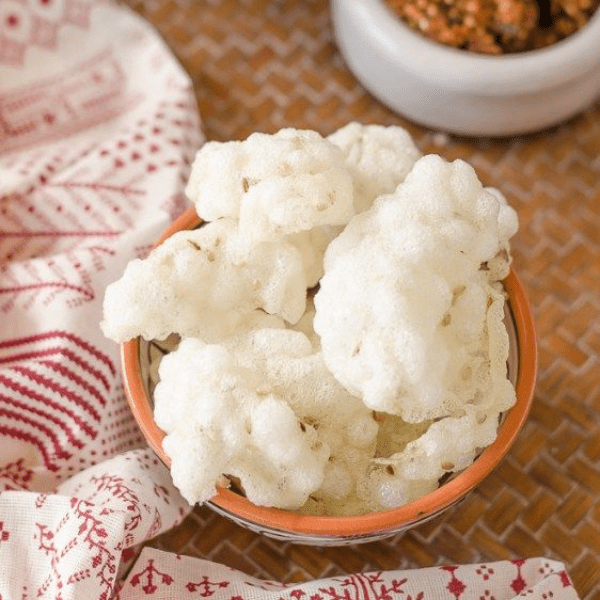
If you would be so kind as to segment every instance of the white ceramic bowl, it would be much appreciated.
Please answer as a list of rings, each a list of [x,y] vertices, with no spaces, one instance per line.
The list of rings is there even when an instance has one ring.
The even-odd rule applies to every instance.
[[[586,108],[600,95],[600,10],[580,31],[557,43],[542,49],[499,56],[484,55],[448,47],[430,40],[406,26],[381,0],[332,0],[332,21],[337,44],[349,67],[364,86],[382,102],[405,117],[432,128],[465,135],[484,136],[505,136],[535,131],[558,123]]]

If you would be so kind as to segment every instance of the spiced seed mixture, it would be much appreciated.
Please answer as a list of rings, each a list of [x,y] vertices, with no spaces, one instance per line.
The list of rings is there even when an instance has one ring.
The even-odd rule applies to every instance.
[[[576,32],[586,24],[600,4],[600,0],[384,0],[399,18],[411,27],[434,41],[450,46],[474,52],[489,54],[500,54],[526,51],[545,47],[555,43]]]

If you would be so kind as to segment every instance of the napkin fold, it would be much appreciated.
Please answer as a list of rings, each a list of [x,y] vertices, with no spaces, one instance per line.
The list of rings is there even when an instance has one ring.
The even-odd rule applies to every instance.
[[[193,155],[203,142],[198,112],[190,80],[153,29],[128,9],[107,0],[2,0],[0,7],[0,600],[93,600],[155,598],[180,600],[214,596],[216,600],[424,600],[431,598],[502,600],[515,597],[568,599],[577,597],[562,564],[544,559],[343,576],[290,587],[255,579],[216,564],[146,548],[136,560],[139,545],[178,523],[191,509],[172,485],[169,473],[147,448],[128,408],[120,375],[118,346],[103,337],[99,327],[104,288],[122,274],[128,260],[146,255],[156,237],[189,205],[183,193]]]
[[[348,575],[288,586],[256,579],[234,570],[195,558],[173,555],[145,547],[118,595],[118,600],[131,600],[146,596],[168,600],[190,600],[202,597],[214,600],[425,600],[507,600],[526,598],[533,600],[576,599],[577,595],[562,563],[541,558],[459,566],[443,566],[412,570],[404,570]]]
[[[19,599],[37,598],[106,600],[111,598],[122,573],[131,563],[137,545],[177,523],[188,511],[187,505],[172,487],[169,473],[149,450],[140,449],[121,454],[83,471],[59,485],[53,493],[37,493],[29,491],[5,491],[0,494],[0,598]]]

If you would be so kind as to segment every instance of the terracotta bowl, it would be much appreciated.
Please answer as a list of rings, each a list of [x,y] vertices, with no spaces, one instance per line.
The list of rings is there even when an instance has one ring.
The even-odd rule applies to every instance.
[[[515,273],[511,271],[504,284],[508,297],[506,322],[510,338],[510,353],[508,363],[509,376],[516,386],[517,402],[503,417],[497,438],[492,445],[485,449],[472,465],[443,484],[435,491],[409,504],[394,509],[358,516],[336,517],[300,515],[294,512],[255,505],[241,495],[223,487],[208,503],[211,508],[247,528],[274,538],[315,545],[341,545],[381,539],[428,520],[460,501],[488,475],[507,453],[525,422],[533,399],[537,368],[537,349],[534,323],[529,303],[523,288]],[[149,369],[149,343],[138,338],[122,344],[121,353],[126,393],[133,413],[149,445],[167,466],[171,463],[162,448],[163,433],[154,422]],[[196,227],[202,222],[191,208],[172,224],[157,241],[156,246],[177,231]]]

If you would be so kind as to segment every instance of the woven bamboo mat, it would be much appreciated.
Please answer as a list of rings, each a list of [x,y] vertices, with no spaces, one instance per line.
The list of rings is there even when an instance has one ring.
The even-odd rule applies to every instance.
[[[564,562],[583,600],[600,599],[600,103],[559,127],[535,135],[504,140],[472,140],[443,135],[411,124],[386,109],[363,89],[347,69],[332,40],[328,3],[323,0],[129,0],[126,2],[156,26],[193,79],[206,134],[210,140],[242,139],[255,130],[272,132],[284,126],[305,127],[327,134],[350,120],[405,125],[423,151],[439,153],[448,159],[463,158],[474,166],[485,184],[499,187],[519,213],[520,229],[512,243],[515,267],[527,289],[534,308],[540,344],[540,371],[532,414],[513,449],[496,471],[459,506],[426,524],[382,542],[339,548],[315,548],[273,541],[240,528],[204,508],[197,508],[180,526],[152,541],[151,546],[214,560],[259,577],[289,582],[359,571],[419,567],[453,563],[468,563],[544,555]]]

